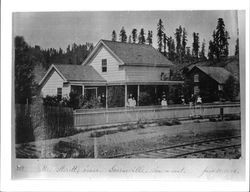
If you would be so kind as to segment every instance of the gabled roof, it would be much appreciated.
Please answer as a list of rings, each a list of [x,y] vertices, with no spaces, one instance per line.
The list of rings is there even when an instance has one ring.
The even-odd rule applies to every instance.
[[[231,74],[230,72],[225,69],[221,67],[211,67],[199,66],[195,66],[192,70],[195,68],[198,68],[199,69],[209,76],[220,84],[225,84],[225,83]]]
[[[89,60],[93,57],[101,45],[102,45],[119,61],[120,61],[121,65],[146,66],[160,66],[165,67],[173,65],[171,61],[170,61],[159,52],[153,46],[144,44],[129,43],[125,43],[121,42],[104,40],[100,40],[92,52],[86,60],[84,61],[83,65],[87,64]]]
[[[76,65],[64,64],[52,64],[51,66],[39,84],[40,85],[44,82],[46,78],[50,73],[53,69],[58,72],[58,73],[63,79],[63,80],[67,82],[72,81],[92,82],[106,82],[106,80],[91,66]]]

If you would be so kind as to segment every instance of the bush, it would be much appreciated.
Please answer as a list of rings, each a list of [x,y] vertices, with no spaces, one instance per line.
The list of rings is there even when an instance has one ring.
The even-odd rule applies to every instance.
[[[82,105],[81,108],[84,109],[85,109],[100,108],[102,104],[99,102],[97,98],[92,98],[88,101],[82,101]]]
[[[151,96],[148,92],[141,92],[140,95],[140,100],[139,101],[141,106],[145,106],[150,104],[153,103]]]

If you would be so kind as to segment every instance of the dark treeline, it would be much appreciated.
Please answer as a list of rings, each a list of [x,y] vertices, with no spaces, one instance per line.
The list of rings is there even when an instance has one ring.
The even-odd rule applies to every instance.
[[[229,46],[228,39],[230,39],[228,31],[226,30],[224,22],[222,18],[218,18],[217,25],[212,35],[211,33],[212,40],[210,40],[207,48],[208,52],[206,55],[206,41],[204,38],[201,43],[200,40],[199,33],[193,32],[188,35],[192,35],[192,41],[191,43],[192,47],[188,47],[187,44],[188,38],[187,40],[188,33],[185,28],[180,25],[174,32],[173,36],[166,36],[166,29],[164,26],[162,19],[159,19],[157,26],[157,48],[159,52],[160,52],[170,60],[176,63],[190,63],[209,60],[212,61],[219,61],[223,58],[227,57],[229,53]],[[152,45],[153,43],[153,32],[149,29],[147,33],[142,27],[139,31],[135,27],[128,36],[124,26],[122,26],[118,38],[115,30],[112,31],[112,41],[117,41],[119,38],[119,41],[129,43],[147,44]],[[238,40],[237,39],[235,49],[235,55],[238,56],[239,52]]]
[[[60,48],[58,49],[53,48],[45,49],[40,49],[40,47],[38,46],[32,47],[29,49],[34,50],[34,54],[40,58],[40,62],[44,65],[42,66],[47,69],[52,63],[69,64],[75,64],[79,65],[82,63],[89,53],[93,48],[93,44],[91,43],[82,44],[78,45],[74,43],[70,46],[69,44],[65,51]]]
[[[36,95],[38,87],[37,83],[35,79],[39,74],[43,69],[43,71],[47,70],[52,63],[57,64],[77,64],[77,65],[81,64],[88,55],[93,48],[93,44],[91,43],[82,44],[78,45],[74,43],[70,46],[69,44],[65,51],[60,48],[58,49],[53,48],[45,49],[40,48],[40,46],[35,46],[33,47],[28,44],[22,36],[16,36],[15,39],[15,103],[30,103],[33,95]],[[34,70],[38,67],[42,67],[38,70]]]

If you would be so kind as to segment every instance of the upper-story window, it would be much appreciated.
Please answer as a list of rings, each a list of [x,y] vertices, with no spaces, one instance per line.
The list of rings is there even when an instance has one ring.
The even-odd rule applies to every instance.
[[[194,77],[194,82],[199,82],[199,74],[195,74]]]
[[[107,72],[107,59],[102,59],[102,72]]]

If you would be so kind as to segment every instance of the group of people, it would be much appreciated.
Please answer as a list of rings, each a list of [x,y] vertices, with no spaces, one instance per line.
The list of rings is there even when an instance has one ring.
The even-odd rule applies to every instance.
[[[131,107],[136,107],[137,104],[136,101],[135,97],[131,94],[130,93],[126,106]],[[161,106],[167,106],[168,105],[165,92],[163,92],[162,99],[160,100]]]
[[[201,105],[202,103],[202,99],[200,95],[194,96],[196,95],[192,94],[191,97],[189,104],[190,102],[190,106],[195,106],[197,103],[197,105]]]

